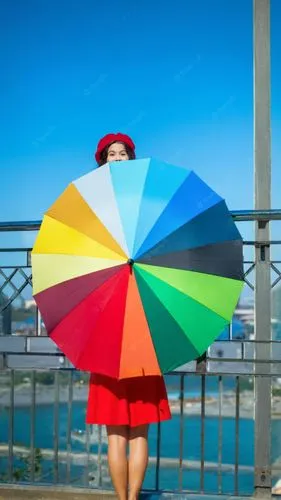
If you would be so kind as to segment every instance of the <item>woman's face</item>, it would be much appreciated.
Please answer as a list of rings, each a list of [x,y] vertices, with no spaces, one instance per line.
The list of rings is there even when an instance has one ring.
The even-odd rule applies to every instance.
[[[116,142],[116,143],[111,144],[108,150],[107,159],[108,162],[115,161],[129,160],[129,157],[125,148],[124,144]]]

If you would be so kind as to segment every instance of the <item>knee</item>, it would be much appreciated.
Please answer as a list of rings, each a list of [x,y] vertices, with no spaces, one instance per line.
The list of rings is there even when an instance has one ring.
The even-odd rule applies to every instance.
[[[130,428],[128,437],[130,441],[138,438],[142,438],[146,440],[147,440],[148,434],[149,425],[147,424],[143,425],[142,425]]]
[[[128,429],[126,426],[107,426],[108,444],[108,446],[110,450],[114,450],[118,453],[120,453],[124,451],[126,451],[129,436]]]

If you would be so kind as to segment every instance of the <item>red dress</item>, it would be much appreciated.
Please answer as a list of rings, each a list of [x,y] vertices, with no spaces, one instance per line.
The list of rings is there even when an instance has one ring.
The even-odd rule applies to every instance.
[[[118,425],[126,425],[133,427],[140,425],[152,423],[170,419],[171,415],[164,380],[162,376],[147,376],[118,380],[103,375],[91,374],[89,385],[89,393],[86,416],[86,423],[91,424]]]

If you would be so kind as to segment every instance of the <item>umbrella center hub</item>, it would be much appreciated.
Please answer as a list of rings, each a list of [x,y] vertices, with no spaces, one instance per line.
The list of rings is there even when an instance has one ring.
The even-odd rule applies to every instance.
[[[132,268],[134,264],[134,260],[130,258],[130,260],[129,258],[127,262]]]

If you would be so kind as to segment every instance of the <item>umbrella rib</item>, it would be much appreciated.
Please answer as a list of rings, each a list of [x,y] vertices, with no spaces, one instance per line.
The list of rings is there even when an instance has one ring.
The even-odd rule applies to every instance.
[[[150,165],[149,161],[145,160],[145,169],[138,169],[137,166],[139,161],[143,162],[143,160],[136,160],[135,167],[135,175],[131,177],[132,183],[131,188],[133,191],[133,198],[134,202],[131,206],[131,211],[129,208],[127,197],[123,197],[123,192],[119,193],[120,186],[119,185],[119,181],[116,185],[116,175],[120,170],[118,165],[117,167],[114,161],[110,166],[111,177],[116,199],[116,203],[122,227],[129,252],[130,253],[129,258],[133,256],[134,250],[134,246],[137,230],[143,196],[148,177]],[[133,228],[134,232],[130,235],[132,237],[132,241],[127,241],[129,240],[127,231],[128,227],[128,220],[130,220],[129,226],[132,226],[132,219],[133,221]],[[127,219],[129,211],[131,219]],[[123,175],[127,174],[127,171],[124,171]]]
[[[165,253],[158,255],[145,257],[137,259],[137,263],[165,268],[171,268],[185,271],[196,272],[209,275],[214,276],[239,280],[243,280],[244,276],[242,254],[242,240],[232,240],[230,241],[220,242],[200,246],[174,252],[169,250]],[[240,244],[235,245],[235,241]]]
[[[158,295],[146,281],[147,286],[151,289],[150,290],[161,303],[161,305],[167,312],[171,317],[173,320],[179,327],[183,334],[198,353],[199,353],[198,348],[194,343],[194,341],[188,336],[190,332],[185,332],[185,331],[178,320],[177,320],[176,316],[173,315],[169,309],[165,304],[158,296]],[[178,293],[179,293],[184,296],[189,298],[198,304],[202,307],[203,307],[209,312],[216,316],[225,322],[226,324],[225,326],[231,322],[214,311],[210,309],[206,306],[195,299],[185,294],[179,290],[174,287],[171,287],[176,289]],[[182,364],[182,362],[179,363],[177,362],[169,367],[169,371],[176,367],[179,366],[184,363],[184,359]],[[151,336],[155,350],[157,353],[152,334]],[[149,323],[148,321],[148,325],[149,327]],[[220,332],[218,332],[219,336]]]
[[[128,256],[128,250],[117,204],[113,188],[109,163],[108,163],[101,168],[97,169],[83,176],[72,183],[78,191],[91,210],[97,217],[110,234],[114,239],[125,255]]]
[[[82,299],[65,315],[61,321],[67,319],[70,315],[74,313],[84,300],[90,296],[92,294],[94,294],[99,291],[101,287],[105,285],[105,282],[103,282],[93,291],[88,294],[87,296]],[[119,281],[118,280],[110,290],[110,293],[108,293],[106,302],[105,302],[104,306],[100,311],[101,315],[107,306],[113,295],[117,286],[118,286]],[[56,326],[52,328],[52,329],[49,333],[50,336],[52,336],[56,328],[60,326],[60,321]],[[78,363],[82,353],[80,353],[80,354],[74,363]],[[123,265],[119,267],[124,267]],[[90,338],[88,337],[87,341]]]
[[[185,332],[180,324],[171,313],[164,303],[161,301],[157,294],[148,283],[144,280],[150,291],[165,310],[172,320],[176,323],[180,330],[183,337],[187,339],[187,341],[191,344],[195,351],[199,352],[192,341],[189,339],[187,333]],[[176,361],[171,365],[169,365],[169,368],[165,369],[165,373],[179,366],[185,362],[186,362],[186,355],[183,351],[183,360],[181,361]],[[152,342],[156,357],[158,359],[158,352],[154,337],[152,333],[149,319],[147,317],[147,322],[151,337]],[[158,362],[160,367],[160,364],[158,360]]]
[[[107,297],[106,303],[103,308],[100,312],[99,319],[98,318],[96,325],[95,323],[94,329],[97,329],[99,325],[102,320],[102,315],[105,311],[116,292],[116,290],[120,284],[122,277],[120,272],[119,278],[117,282],[116,281],[113,287],[112,286],[110,292]],[[119,360],[119,368],[120,368],[121,348],[122,343],[121,345],[120,343]],[[81,352],[77,359],[76,363],[78,364],[80,359],[81,359],[82,354]],[[91,330],[87,339],[88,342],[93,332],[93,330]],[[124,321],[124,315],[123,317],[123,323],[122,327],[123,329]]]
[[[224,199],[219,201],[210,207],[205,211],[201,211],[201,212],[193,216],[175,229],[170,230],[167,234],[158,241],[151,247],[147,249],[143,252],[137,256],[136,260],[138,260],[142,258],[153,250],[158,246],[165,243],[165,241],[185,226],[193,221],[198,217],[202,216],[202,214],[213,208],[221,203],[225,203]],[[162,215],[162,213],[151,229],[140,248],[141,248],[153,231],[158,221]]]
[[[172,288],[176,290],[183,295],[188,297],[193,300],[197,303],[204,307],[209,311],[210,311],[215,314],[222,319],[223,319],[229,322],[232,321],[218,313],[209,307],[199,300],[184,292],[174,285],[146,270],[144,271],[146,272],[158,280],[164,283]],[[233,279],[219,276],[216,276],[217,279],[234,281],[238,283],[240,282],[241,284],[241,288],[243,287],[244,283],[243,281]],[[207,273],[204,273],[196,272],[192,271],[186,271],[190,273],[205,275]],[[138,266],[140,265],[136,264],[138,268]],[[211,275],[214,276],[216,275]]]
[[[69,222],[65,222],[63,219],[56,217],[52,215],[47,212],[46,215],[55,221],[59,222],[67,227],[68,227],[80,234],[81,234],[90,240],[95,242],[104,247],[104,248],[108,248],[107,246],[98,239],[92,235],[89,234],[83,230],[79,228],[79,229],[73,224]],[[117,250],[117,249],[112,250],[110,251],[117,253],[115,254],[123,258],[124,258],[125,253],[122,249],[120,245],[110,232],[108,231],[106,227],[101,220],[90,207],[86,201],[85,201],[92,213],[94,218],[95,216],[98,220],[100,224],[101,226],[102,224],[103,229],[112,240],[115,246],[116,245],[119,249],[119,254]]]
[[[98,245],[98,248],[105,253],[109,253],[111,256],[114,255],[116,256],[116,260],[120,258],[126,260],[126,256],[124,253],[119,254],[114,250],[106,246],[102,243],[92,238],[88,235],[84,233],[76,228],[69,225],[49,215],[45,215],[43,221],[42,226],[35,244],[33,249],[33,253],[37,253],[37,246],[41,247],[46,245],[46,241],[44,241],[46,234],[52,230],[49,226],[50,223],[47,221],[53,221],[61,231],[59,232],[64,231],[67,238],[69,238],[69,232],[72,237],[77,235],[84,240],[91,250],[92,251],[93,244]],[[66,244],[61,238],[59,241],[55,241],[54,245],[62,246]],[[56,249],[56,254],[60,251]],[[68,254],[70,253],[65,253],[64,249],[62,253]],[[41,243],[42,238],[44,243]],[[43,253],[40,250],[38,253]],[[79,253],[80,256],[84,254]]]
[[[124,260],[114,261],[116,260],[98,258],[87,256],[78,256],[67,254],[43,254],[34,254],[33,259],[33,270],[35,266],[34,260],[41,257],[46,260],[45,264],[52,264],[51,268],[54,269],[54,262],[57,261],[57,264],[61,264],[61,271],[63,268],[65,272],[56,274],[48,273],[48,278],[43,280],[41,278],[41,286],[37,285],[35,289],[39,289],[36,294],[44,291],[58,284],[69,281],[69,280],[85,276],[89,274],[110,268],[114,268],[125,264]],[[78,274],[71,274],[71,269],[75,264],[74,260],[78,260],[84,263],[102,263],[102,267],[81,266]],[[66,263],[65,258],[69,259],[69,265],[67,271],[65,271],[66,267]],[[44,282],[44,286],[42,289],[42,280]],[[35,290],[34,284],[33,280],[33,287]],[[115,265],[108,264],[110,263]]]
[[[187,175],[184,175],[181,179],[179,184],[177,184],[175,189],[169,199],[165,199],[165,205],[163,206],[162,207],[161,211],[157,216],[152,225],[145,236],[143,238],[138,244],[136,248],[136,241],[134,244],[134,255],[137,255],[140,249],[153,230],[155,226],[161,217],[168,206],[172,201],[174,197],[178,191],[185,182],[192,172],[191,170],[186,170],[186,168],[184,167],[176,167],[178,170],[183,172]],[[139,223],[141,212],[142,211],[139,212],[138,223]],[[148,174],[147,176],[145,186],[146,187],[148,180]],[[175,168],[174,165],[173,168]],[[145,207],[145,202],[144,205]]]
[[[121,257],[123,256],[118,256],[118,260],[116,257],[116,259],[108,257],[96,257],[93,255],[78,254],[62,252],[58,252],[54,253],[52,250],[52,252],[42,251],[40,249],[40,252],[32,252],[32,254],[37,255],[59,256],[63,256],[67,257],[69,256],[73,257],[89,259],[94,260],[104,260],[119,263],[115,265],[119,265],[120,263],[124,263],[124,264],[128,262],[127,258]]]

